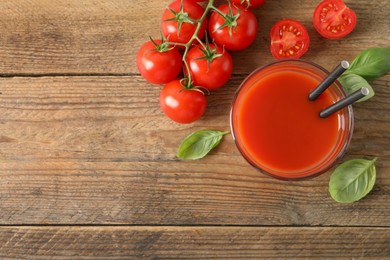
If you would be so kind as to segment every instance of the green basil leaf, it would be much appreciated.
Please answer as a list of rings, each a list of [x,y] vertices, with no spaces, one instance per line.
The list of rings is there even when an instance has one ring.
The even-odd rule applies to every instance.
[[[222,137],[231,132],[224,132],[213,130],[202,130],[193,133],[186,137],[182,142],[179,147],[177,156],[181,159],[186,160],[193,160],[200,159],[207,155],[212,149],[219,145],[220,141],[221,141]]]
[[[378,158],[372,159],[374,160],[355,159],[347,161],[338,166],[331,176],[329,183],[329,191],[331,196],[335,201],[343,203],[349,203],[357,201],[361,199],[367,195],[372,189],[375,183],[376,179],[376,173],[375,162]]]
[[[353,61],[348,69],[344,74],[355,74],[359,75],[368,80],[372,80],[377,78],[387,73],[390,69],[390,48],[369,48],[360,53]]]
[[[348,94],[350,94],[363,87],[365,87],[369,89],[369,94],[361,99],[356,102],[359,102],[365,101],[371,98],[376,94],[371,86],[365,79],[358,75],[354,74],[344,74],[338,79],[348,96]]]

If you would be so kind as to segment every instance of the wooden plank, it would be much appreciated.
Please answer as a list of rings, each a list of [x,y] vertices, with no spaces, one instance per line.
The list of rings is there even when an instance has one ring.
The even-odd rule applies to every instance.
[[[111,74],[138,73],[135,63],[135,56],[138,49],[148,36],[159,37],[159,24],[163,10],[172,0],[129,1],[125,0],[108,1],[90,0],[81,1],[75,0],[62,1],[40,0],[1,0],[0,5],[0,74]],[[353,34],[339,40],[323,39],[314,29],[311,22],[313,12],[319,1],[302,1],[298,4],[294,1],[269,1],[255,12],[259,22],[258,36],[254,44],[247,50],[234,53],[235,67],[234,74],[247,74],[255,68],[273,60],[269,51],[269,32],[272,25],[281,18],[292,18],[301,21],[307,28],[311,37],[311,49],[303,58],[319,63],[330,70],[342,58],[351,60],[360,51],[368,47],[387,46],[390,39],[390,29],[388,20],[389,6],[387,0],[366,1],[363,5],[350,0],[346,3],[357,12],[358,24]]]
[[[0,2],[0,58],[1,62],[0,73],[5,74],[91,73],[107,74],[112,73],[133,73],[135,68],[135,49],[138,48],[140,39],[147,39],[148,27],[158,24],[159,17],[155,16],[167,5],[162,1],[128,1],[124,0],[110,1],[89,0],[85,1],[72,0],[66,1],[36,0],[26,0],[18,1],[6,0]]]
[[[236,77],[224,88],[208,96],[209,106],[205,117],[194,124],[180,125],[172,122],[163,115],[158,106],[159,87],[151,87],[138,77],[62,77],[0,78],[0,224],[167,224],[182,225],[205,224],[266,225],[343,225],[390,226],[390,161],[389,132],[390,126],[389,75],[375,82],[376,97],[355,107],[356,122],[355,135],[346,158],[378,156],[378,180],[373,192],[361,202],[348,205],[337,204],[327,195],[329,173],[315,179],[299,182],[283,182],[265,176],[250,167],[239,154],[230,136],[226,137],[220,147],[204,160],[193,162],[179,162],[175,156],[178,145],[184,136],[197,129],[229,129],[229,104],[242,77]]]
[[[26,78],[0,78],[0,119],[2,158],[11,160],[43,159],[47,160],[74,159],[89,160],[102,158],[125,161],[150,160],[175,160],[175,151],[180,140],[187,134],[195,129],[214,128],[225,130],[229,129],[229,109],[235,92],[243,77],[236,76],[226,86],[208,96],[208,108],[203,118],[194,124],[182,125],[172,122],[159,109],[159,95],[160,87],[151,87],[139,77],[48,77]],[[389,132],[390,108],[389,96],[390,74],[373,83],[377,95],[372,100],[355,105],[355,126],[354,139],[349,150],[351,154],[382,155],[389,156],[389,136],[385,133]]]
[[[319,258],[379,258],[384,259],[390,256],[390,233],[388,228],[371,228],[357,227],[349,228],[341,227],[329,228],[265,227],[134,227],[0,227],[0,257],[39,259],[49,258],[60,259],[74,257],[86,259],[191,259],[249,259],[292,258],[296,259]]]
[[[1,162],[0,197],[0,224],[124,224],[195,225],[199,224],[248,225],[301,225],[390,226],[390,216],[389,194],[390,180],[389,176],[390,166],[389,160],[378,162],[378,178],[376,186],[370,195],[360,202],[346,205],[335,203],[328,194],[328,174],[309,181],[289,183],[274,180],[255,171],[237,157],[219,158],[212,157],[200,163],[153,162],[135,163],[103,162],[85,163],[72,161],[60,163],[28,162]]]

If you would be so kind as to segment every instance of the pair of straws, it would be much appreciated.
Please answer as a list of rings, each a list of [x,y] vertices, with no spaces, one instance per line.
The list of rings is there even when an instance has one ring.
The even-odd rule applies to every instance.
[[[360,99],[368,95],[369,93],[369,89],[363,86],[362,88],[354,92],[342,99],[330,106],[326,108],[320,112],[320,117],[325,118],[347,106],[351,105]],[[340,63],[315,89],[310,92],[309,96],[309,100],[312,101],[316,100],[329,86],[333,84],[335,80],[339,77],[350,67],[349,62],[344,60],[340,62]]]

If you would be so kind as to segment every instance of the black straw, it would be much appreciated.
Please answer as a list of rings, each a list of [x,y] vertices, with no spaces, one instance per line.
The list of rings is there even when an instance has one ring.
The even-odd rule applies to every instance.
[[[312,101],[316,100],[330,85],[332,85],[335,80],[349,68],[349,62],[344,60],[340,62],[340,64],[318,85],[315,89],[310,92],[309,96],[309,100]]]
[[[364,87],[360,89],[359,89],[343,99],[342,99],[325,109],[320,112],[320,116],[321,118],[325,118],[336,112],[349,105],[350,105],[369,94],[369,89],[365,87]]]

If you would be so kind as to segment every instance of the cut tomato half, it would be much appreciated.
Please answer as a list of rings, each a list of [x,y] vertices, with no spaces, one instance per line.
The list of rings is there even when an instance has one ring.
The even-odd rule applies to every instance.
[[[354,11],[346,6],[344,2],[340,0],[324,0],[317,6],[313,15],[313,24],[315,28],[319,34],[326,38],[341,38],[352,32],[356,25],[356,15]]]
[[[271,30],[270,34],[271,42],[271,53],[276,59],[293,58],[298,58],[307,52],[310,43],[310,39],[307,31],[303,24],[295,20],[289,19],[283,19],[274,24]]]

